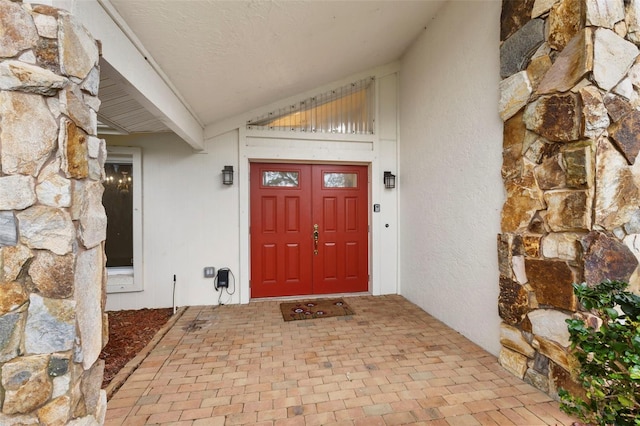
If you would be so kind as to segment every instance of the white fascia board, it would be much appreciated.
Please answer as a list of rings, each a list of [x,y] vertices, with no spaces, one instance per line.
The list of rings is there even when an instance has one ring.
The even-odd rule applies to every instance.
[[[102,42],[102,59],[120,73],[126,81],[127,91],[142,105],[161,120],[181,138],[196,150],[204,150],[204,130],[203,126],[150,63],[131,40],[132,32],[107,1],[89,0],[48,0],[52,6],[68,10],[84,25],[94,38]],[[115,22],[113,16],[120,22]]]

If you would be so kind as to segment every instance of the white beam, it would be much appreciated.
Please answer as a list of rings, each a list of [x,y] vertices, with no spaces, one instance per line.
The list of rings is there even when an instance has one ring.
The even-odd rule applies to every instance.
[[[204,150],[204,128],[159,68],[123,20],[107,0],[49,0],[48,3],[72,13],[102,45],[102,59],[120,73],[126,81],[126,90],[141,104],[196,150]]]

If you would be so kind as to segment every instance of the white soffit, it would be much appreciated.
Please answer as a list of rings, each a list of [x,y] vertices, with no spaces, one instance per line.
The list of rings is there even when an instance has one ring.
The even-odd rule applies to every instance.
[[[168,132],[172,130],[138,102],[125,87],[124,78],[107,63],[101,59],[99,98],[101,102],[97,118],[107,127],[98,130],[104,133],[111,131],[122,134],[146,132]]]
[[[127,108],[122,108],[121,115],[126,116],[128,108],[131,115],[135,115],[137,124],[149,124],[148,115],[138,115],[140,105],[154,117],[156,122],[160,121],[196,150],[202,150],[204,142],[204,127],[191,111],[178,92],[173,89],[165,78],[143,54],[141,47],[136,44],[135,34],[131,34],[122,26],[122,22],[112,15],[108,7],[108,0],[41,0],[46,4],[68,10],[88,29],[92,36],[101,41],[102,45],[101,68],[109,66],[113,67],[113,72],[107,74],[105,81],[109,82],[113,81],[122,86],[129,97],[121,97],[122,101],[136,100]],[[99,111],[101,124],[113,124],[116,130],[121,130],[127,127],[120,124],[112,117],[107,115],[105,111]]]
[[[187,0],[103,0],[111,5],[159,66],[201,123],[206,126],[339,79],[398,59],[434,16],[444,0],[403,1],[319,1],[240,0],[234,1]]]

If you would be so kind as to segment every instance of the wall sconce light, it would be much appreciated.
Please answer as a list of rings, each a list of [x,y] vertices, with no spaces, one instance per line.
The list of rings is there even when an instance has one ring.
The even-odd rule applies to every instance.
[[[390,189],[396,188],[395,187],[396,176],[389,171],[385,171],[384,174],[384,182],[385,188]]]
[[[225,165],[222,171],[222,183],[225,185],[232,185],[233,183],[233,166],[229,165]]]

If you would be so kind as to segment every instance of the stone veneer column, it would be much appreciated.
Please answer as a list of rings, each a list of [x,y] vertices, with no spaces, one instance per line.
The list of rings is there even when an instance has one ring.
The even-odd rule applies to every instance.
[[[106,410],[106,394],[100,390],[104,366],[98,357],[107,337],[104,315],[105,262],[103,246],[106,234],[106,216],[101,203],[103,170],[106,153],[105,142],[96,137],[99,75],[99,45],[69,13],[46,6],[29,5],[18,1],[0,0],[0,424],[65,424],[88,425],[103,423]]]
[[[555,397],[559,387],[580,391],[570,378],[572,360],[568,352],[569,338],[566,319],[574,316],[593,321],[586,312],[582,312],[573,293],[572,284],[585,281],[593,285],[607,279],[627,280],[636,293],[640,288],[638,261],[640,257],[640,165],[635,163],[640,147],[640,63],[638,47],[640,43],[640,0],[524,0],[503,2],[501,22],[501,84],[500,114],[504,121],[503,160],[502,174],[507,195],[502,214],[501,233],[498,238],[500,277],[499,313],[502,319],[500,363],[514,374]]]

